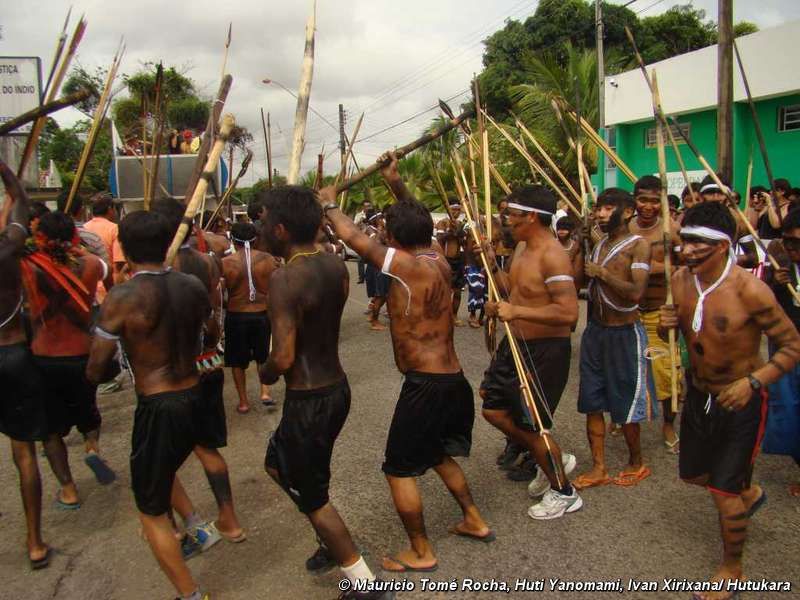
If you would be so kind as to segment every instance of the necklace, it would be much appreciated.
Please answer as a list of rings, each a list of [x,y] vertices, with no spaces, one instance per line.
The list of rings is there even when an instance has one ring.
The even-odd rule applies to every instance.
[[[660,217],[658,217],[653,225],[646,227],[641,226],[637,220],[637,228],[638,226],[639,231],[648,231],[652,230],[657,227],[660,223]]]
[[[735,264],[735,260],[729,256],[724,270],[718,279],[705,290],[702,290],[698,276],[694,274],[694,284],[698,294],[698,298],[693,317],[692,324],[692,328],[695,333],[699,333],[702,327],[703,321],[703,306],[706,297],[719,287],[728,276],[732,268]]]
[[[287,265],[292,263],[292,261],[299,257],[306,256],[312,256],[320,253],[320,252],[319,248],[313,252],[299,252],[291,256],[287,262]]]
[[[135,272],[132,277],[143,275],[156,275],[156,276],[168,274],[171,270],[171,267],[168,267],[163,270],[159,271],[144,270]]]

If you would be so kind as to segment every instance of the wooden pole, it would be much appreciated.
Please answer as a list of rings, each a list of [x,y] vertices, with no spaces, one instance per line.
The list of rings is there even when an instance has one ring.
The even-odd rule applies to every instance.
[[[56,47],[47,79],[42,93],[42,97],[45,98],[49,96],[49,89],[57,67],[66,45],[68,26],[72,10],[72,6],[69,7],[64,24],[57,40]]]
[[[232,194],[235,190],[241,177],[246,173],[253,156],[253,152],[248,149],[247,148],[245,157],[238,173],[226,190],[208,222],[204,224],[203,230],[208,231],[226,204],[230,207],[232,204]]]
[[[313,75],[314,61],[315,35],[316,0],[313,0],[311,14],[306,25],[305,48],[297,100],[293,138],[293,143],[288,167],[287,182],[290,185],[296,184],[299,178],[302,155],[305,143],[305,134]]]
[[[52,113],[80,102],[90,97],[93,93],[91,90],[84,88],[74,93],[41,105],[22,114],[0,125],[0,135],[5,135],[39,118],[44,117]]]
[[[271,188],[271,162],[269,154],[269,146],[266,123],[265,118],[263,107],[261,107],[260,110],[262,125],[263,132],[265,141],[266,163],[266,167],[268,178],[269,183]]]
[[[149,210],[150,204],[155,197],[155,190],[158,183],[158,177],[160,162],[161,146],[163,142],[163,136],[165,124],[165,104],[163,85],[163,65],[160,61],[156,73],[155,116],[154,120],[156,127],[152,145],[150,182],[147,189],[149,195],[145,200],[144,210]]]
[[[652,75],[653,101],[653,108],[656,119],[659,173],[661,182],[661,205],[662,239],[664,258],[664,272],[666,291],[666,305],[673,305],[673,295],[671,278],[672,270],[672,243],[671,220],[669,209],[666,158],[664,139],[664,127],[663,120],[658,116],[661,111],[661,104],[656,72],[654,70]],[[678,410],[678,378],[676,354],[677,350],[675,330],[670,328],[668,338],[670,361],[671,410],[675,414]]]
[[[270,190],[273,186],[273,180],[272,157],[272,153],[271,134],[271,130],[270,113],[267,113],[267,133],[266,137],[267,143],[267,155],[268,177],[268,183]]]
[[[470,108],[456,118],[451,120],[435,131],[429,132],[410,143],[400,148],[395,149],[394,152],[398,160],[417,149],[422,147],[435,140],[454,128],[459,126],[465,120],[473,116],[475,110]],[[343,191],[359,183],[368,177],[377,172],[384,166],[385,162],[379,161],[361,171],[345,181],[342,182],[336,186],[336,191],[337,195]]]
[[[353,155],[353,148],[360,130],[364,117],[364,113],[362,113],[355,127],[352,137],[348,139],[346,135],[342,136],[347,148],[342,158],[342,170],[338,173],[334,184],[338,184],[339,181],[344,179],[347,171],[347,166],[350,159]]]
[[[748,164],[748,169],[747,174],[746,185],[745,214],[750,207],[751,199],[751,191],[753,168],[753,153],[751,148],[750,156]]]
[[[219,133],[207,157],[206,163],[201,176],[198,181],[191,198],[187,204],[183,219],[169,248],[165,262],[169,267],[173,263],[178,251],[190,228],[201,202],[204,198],[209,181],[213,176],[227,140],[235,124],[235,118],[229,114],[223,117]]]
[[[227,60],[232,37],[232,23],[230,21],[225,44],[224,49],[223,61],[222,65],[221,78],[224,78],[226,74]]]
[[[726,180],[732,181],[733,175],[733,105],[734,99],[733,76],[733,0],[718,0],[718,30],[719,34],[718,53],[718,98],[717,121],[717,158],[718,170]]]

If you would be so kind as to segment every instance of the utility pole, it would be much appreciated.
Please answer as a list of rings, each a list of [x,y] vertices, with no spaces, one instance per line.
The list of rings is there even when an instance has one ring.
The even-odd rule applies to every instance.
[[[345,169],[346,152],[345,129],[345,114],[343,104],[339,104],[339,130],[340,142],[339,142],[341,161],[341,177],[343,178],[346,176]]]
[[[318,190],[321,189],[324,175],[323,173],[324,163],[324,154],[320,153],[322,154],[318,154],[318,159],[317,172],[314,189]]]
[[[604,61],[604,29],[602,13],[602,0],[596,0],[595,4],[597,60],[598,74],[598,100],[599,104],[598,109],[598,126],[601,130],[601,137],[605,138],[605,132],[603,131],[605,127],[605,89],[604,80],[605,76]]]
[[[718,134],[717,147],[717,169],[725,183],[731,184],[733,172],[733,19],[733,0],[718,0],[718,29],[719,33],[718,50],[718,104],[717,127]]]
[[[272,159],[271,136],[271,130],[270,113],[267,113],[267,133],[266,137],[267,149],[268,182],[270,190],[273,186],[273,178]]]

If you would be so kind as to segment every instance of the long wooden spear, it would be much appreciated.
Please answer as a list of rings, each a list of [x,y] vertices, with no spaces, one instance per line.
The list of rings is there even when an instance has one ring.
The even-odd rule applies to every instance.
[[[270,189],[272,187],[271,166],[271,159],[269,149],[269,143],[263,107],[260,109],[263,132],[265,140],[266,160],[267,173],[269,185]]]
[[[477,77],[473,76],[478,130],[482,144],[480,153],[482,161],[484,192],[484,203],[487,240],[492,241],[493,237],[493,222],[491,192],[490,164],[488,131],[481,110],[480,90]]]
[[[38,118],[46,116],[61,109],[78,103],[93,95],[93,91],[86,88],[83,88],[71,94],[41,105],[34,108],[0,125],[0,135],[4,135],[9,133]]]
[[[163,64],[159,62],[156,73],[155,82],[155,99],[154,121],[156,128],[153,138],[151,154],[151,163],[149,182],[146,188],[146,194],[144,197],[143,206],[144,210],[149,210],[152,201],[155,195],[154,191],[158,180],[158,176],[161,147],[163,141],[164,119],[163,74]]]
[[[293,143],[288,167],[287,182],[290,185],[296,184],[299,178],[302,155],[305,143],[305,135],[313,75],[314,63],[315,37],[316,0],[313,0],[311,13],[306,26],[305,48],[298,93],[293,136]]]
[[[680,151],[673,134],[671,128],[666,122],[664,116],[664,112],[659,99],[657,110],[655,116],[657,121],[661,121],[670,144],[672,147],[687,187],[695,203],[700,201],[696,191],[693,188],[689,179],[687,170]],[[638,65],[644,76],[644,77],[652,96],[654,93],[654,85],[648,75],[647,69],[630,28],[626,26],[625,29],[627,37],[633,48]]]
[[[125,51],[124,41],[120,39],[120,44],[110,66],[102,93],[94,114],[94,118],[85,143],[66,203],[64,211],[68,215],[72,203],[84,177],[88,163],[97,140],[110,103],[112,86]]]
[[[52,79],[45,102],[50,104],[55,98],[59,91],[70,64],[76,53],[85,32],[87,24],[85,19],[82,15],[74,31],[66,54]],[[28,138],[18,167],[17,174],[18,178],[22,178],[26,167],[32,157],[46,121],[46,117],[42,116],[35,121]]]
[[[270,113],[267,113],[267,132],[266,136],[267,144],[267,164],[269,173],[268,174],[268,183],[270,190],[273,186],[273,180],[272,157],[271,127],[270,117]]]
[[[774,209],[777,215],[779,223],[782,225],[782,216],[775,197],[775,187],[773,174],[759,117],[752,96],[749,84],[738,47],[734,39],[733,46],[746,93],[756,135],[762,157],[770,186],[770,194]]]
[[[226,74],[227,60],[232,37],[232,23],[230,21],[225,44],[225,48],[223,58],[222,69],[221,74],[221,78],[224,78]]]
[[[509,323],[505,320],[503,324],[506,332],[506,338],[509,344],[520,384],[521,394],[541,437],[545,444],[545,450],[550,466],[554,473],[558,487],[563,487],[565,483],[562,465],[557,464],[554,458],[550,438],[551,434],[544,426],[540,413],[536,406],[528,372],[524,365],[517,340],[513,333]],[[497,298],[501,298],[492,270],[478,232],[469,203],[462,199],[462,205],[468,226],[482,261],[491,293]],[[546,405],[544,397],[542,403]]]
[[[398,160],[417,149],[422,147],[439,138],[449,131],[459,126],[465,120],[474,115],[474,109],[470,108],[454,119],[450,120],[438,129],[427,133],[415,140],[393,151]],[[336,191],[337,195],[343,191],[352,187],[363,180],[379,171],[384,165],[388,163],[388,159],[383,161],[380,160],[357,173],[352,177],[340,183],[336,187]]]
[[[195,187],[191,199],[187,204],[183,219],[169,248],[166,259],[166,265],[172,265],[179,249],[189,230],[202,200],[205,196],[209,181],[213,176],[225,145],[235,124],[235,118],[229,114],[223,117],[219,132],[213,146],[208,154],[204,170]]]
[[[652,74],[652,90],[653,111],[656,118],[656,127],[659,173],[661,182],[661,211],[662,239],[664,258],[664,272],[666,291],[666,305],[673,305],[673,297],[671,277],[672,271],[672,242],[671,221],[669,209],[666,158],[664,139],[664,122],[658,116],[662,109],[655,69]],[[671,412],[678,413],[678,380],[676,354],[676,338],[674,329],[670,329],[668,340],[670,360]]]
[[[754,167],[752,146],[751,148],[748,166],[746,184],[745,213],[750,208],[751,200],[751,189],[752,183],[753,165]]]
[[[46,83],[42,92],[42,97],[45,98],[49,96],[49,89],[59,62],[66,44],[68,27],[69,22],[72,10],[72,6],[69,7],[64,24],[58,38],[53,58]]]

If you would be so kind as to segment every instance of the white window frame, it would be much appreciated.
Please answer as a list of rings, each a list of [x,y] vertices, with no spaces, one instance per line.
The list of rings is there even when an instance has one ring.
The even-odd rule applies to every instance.
[[[800,104],[793,105],[787,105],[779,107],[778,112],[778,132],[785,132],[800,131]]]
[[[653,148],[657,147],[656,126],[647,129],[645,133],[645,148]],[[678,145],[685,144],[684,140],[675,124],[671,123],[669,126],[675,140]],[[691,122],[683,123],[678,122],[677,124],[687,137],[691,139]],[[665,137],[665,143],[669,142],[665,135]]]

